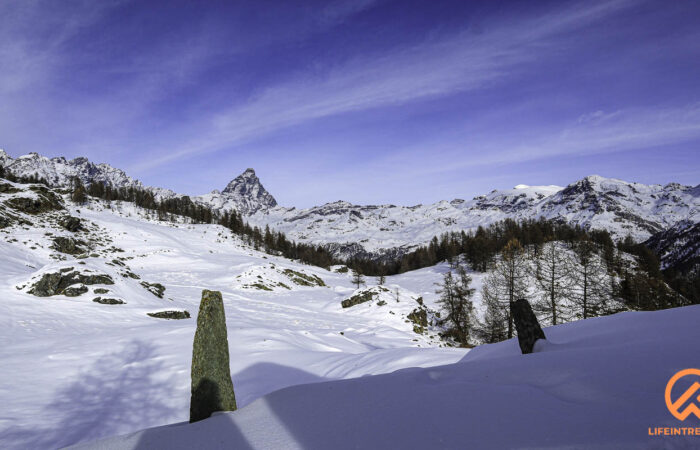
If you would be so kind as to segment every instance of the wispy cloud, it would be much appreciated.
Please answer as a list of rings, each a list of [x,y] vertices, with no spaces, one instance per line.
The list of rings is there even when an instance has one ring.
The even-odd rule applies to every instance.
[[[603,17],[616,13],[629,5],[629,0],[588,5],[580,5],[560,11],[515,22],[497,24],[482,34],[464,32],[444,38],[430,40],[412,47],[399,49],[385,55],[354,58],[321,74],[303,74],[269,87],[246,102],[216,113],[199,124],[189,140],[175,147],[160,150],[160,156],[152,155],[131,167],[138,172],[193,155],[220,150],[244,143],[280,129],[334,115],[408,103],[434,97],[482,88],[514,74],[521,67],[537,59],[551,50],[549,40],[561,33],[573,31]]]
[[[494,124],[484,125],[486,132],[475,131],[438,140],[430,139],[399,149],[374,164],[378,171],[394,170],[410,176],[425,176],[468,168],[509,165],[549,158],[567,156],[588,156],[606,153],[648,149],[658,146],[667,146],[700,139],[700,102],[677,107],[659,108],[629,108],[611,112],[599,111],[583,114],[571,121],[557,121],[534,130],[504,132],[497,136],[492,132]],[[426,162],[425,153],[430,152],[433,156]]]

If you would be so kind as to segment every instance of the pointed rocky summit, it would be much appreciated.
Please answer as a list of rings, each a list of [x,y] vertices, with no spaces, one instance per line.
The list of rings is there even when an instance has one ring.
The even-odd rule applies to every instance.
[[[265,210],[276,206],[277,202],[271,194],[265,190],[259,179],[252,168],[248,169],[229,183],[222,192],[223,195],[235,201],[238,211],[245,215],[250,215],[260,210]]]

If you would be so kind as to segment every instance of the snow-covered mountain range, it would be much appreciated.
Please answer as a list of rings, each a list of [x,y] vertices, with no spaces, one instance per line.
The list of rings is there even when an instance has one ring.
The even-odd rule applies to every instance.
[[[700,216],[700,188],[672,183],[665,185],[648,185],[592,175],[564,187],[518,185],[511,189],[497,190],[470,200],[457,199],[426,205],[407,206],[385,205],[355,205],[343,200],[305,209],[279,206],[275,199],[263,186],[253,169],[248,169],[223,188],[191,199],[220,212],[237,209],[250,223],[282,231],[294,240],[327,245],[340,256],[361,254],[378,255],[401,253],[428,242],[433,236],[450,231],[472,230],[508,218],[515,220],[545,218],[593,229],[606,229],[617,239],[630,235],[637,241],[643,241],[682,222],[697,223]],[[100,182],[117,187],[132,186],[151,190],[159,199],[180,196],[171,190],[144,186],[141,182],[106,164],[94,164],[83,158],[68,160],[61,157],[49,158],[33,153],[13,159],[0,149],[0,164],[17,176],[35,175],[46,180],[53,186],[69,185],[72,178],[77,176],[85,184]]]

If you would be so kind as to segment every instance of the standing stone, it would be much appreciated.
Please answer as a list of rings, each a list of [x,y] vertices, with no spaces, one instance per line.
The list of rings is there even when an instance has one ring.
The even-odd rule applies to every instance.
[[[209,418],[214,411],[233,411],[237,409],[229,365],[229,354],[224,307],[221,293],[217,291],[203,290],[197,321],[197,327],[194,339],[191,378],[191,390],[190,423]]]
[[[546,339],[545,335],[539,324],[537,319],[528,301],[524,299],[520,299],[510,304],[511,314],[513,318],[517,332],[520,347],[523,354],[532,353],[535,342],[539,339]]]

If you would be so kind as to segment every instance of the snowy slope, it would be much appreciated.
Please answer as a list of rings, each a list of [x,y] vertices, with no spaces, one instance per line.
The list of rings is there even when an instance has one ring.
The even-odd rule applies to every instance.
[[[698,365],[697,352],[688,351],[688,344],[700,340],[700,305],[664,311],[621,314],[547,328],[548,342],[539,341],[534,355],[520,355],[516,340],[475,348],[458,363],[439,367],[407,369],[383,375],[295,386],[272,393],[233,413],[221,413],[195,424],[178,424],[113,438],[78,447],[108,449],[162,448],[322,449],[389,448],[425,449],[588,448],[618,449],[697,448],[700,436],[649,436],[649,427],[697,427],[700,421],[692,415],[684,422],[675,419],[666,408],[664,398],[666,384],[675,372]],[[680,380],[673,394],[678,397],[694,380]]]
[[[445,348],[432,329],[418,335],[405,317],[418,306],[420,292],[433,290],[439,274],[401,286],[411,276],[388,277],[386,289],[399,290],[401,301],[383,305],[374,301],[343,309],[340,302],[356,293],[347,273],[337,273],[257,252],[220,226],[160,223],[149,219],[146,212],[126,203],[113,202],[111,208],[97,200],[80,209],[64,199],[65,208],[34,215],[11,209],[5,202],[12,198],[38,196],[25,185],[7,182],[19,192],[0,193],[3,212],[11,211],[14,223],[0,230],[0,386],[0,448],[52,448],[188,419],[191,350],[202,288],[221,290],[225,303],[231,355],[231,370],[239,406],[243,406],[272,391],[291,385],[389,372],[406,367],[438,365],[458,361],[466,350]],[[111,276],[115,284],[86,285],[87,292],[74,298],[61,295],[38,297],[29,293],[33,283],[46,273],[59,273],[63,270]],[[85,253],[73,255],[62,254],[51,248],[55,237],[71,237],[85,241]],[[73,233],[57,225],[66,214],[81,218],[85,230]],[[190,312],[191,319],[163,320],[146,314],[169,310]],[[161,283],[166,289],[161,299],[143,287],[140,282]],[[323,281],[324,286],[299,284],[299,274]],[[125,301],[120,305],[99,304],[92,300],[97,296]],[[435,308],[434,297],[424,299],[427,306]],[[252,285],[274,286],[270,292]],[[108,289],[107,294],[97,294],[94,289]]]

